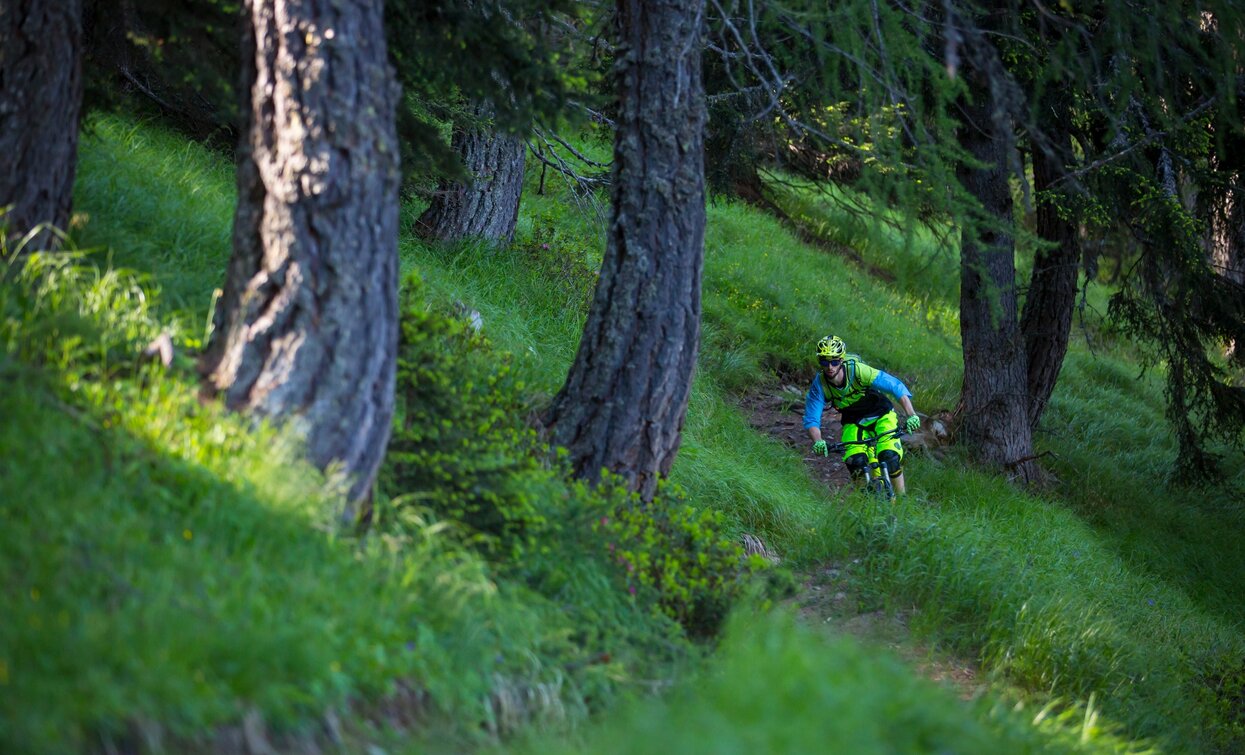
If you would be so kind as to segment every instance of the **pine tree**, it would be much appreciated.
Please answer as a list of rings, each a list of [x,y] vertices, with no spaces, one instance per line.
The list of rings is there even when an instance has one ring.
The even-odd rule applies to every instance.
[[[43,222],[68,230],[72,204],[72,190],[76,169],[79,117],[82,98],[82,0],[19,0],[5,3],[0,12],[0,156],[0,227],[7,226],[8,235],[19,238]],[[31,250],[56,244],[54,235],[41,233],[21,248]]]
[[[700,61],[700,46],[703,0],[619,0],[616,81],[618,100],[612,185],[612,209],[600,278],[577,355],[565,383],[546,415],[556,443],[566,448],[578,475],[595,482],[605,469],[623,476],[645,499],[653,498],[660,478],[669,472],[679,446],[699,344],[705,208],[703,153],[704,108]]]
[[[211,341],[201,363],[210,388],[220,393],[230,408],[296,426],[305,437],[310,458],[321,467],[337,466],[350,477],[350,498],[357,501],[369,494],[392,427],[397,336],[398,147],[394,119],[399,92],[386,56],[381,10],[370,2],[248,0],[243,63],[247,93],[253,93],[238,154],[238,194],[233,251]]]

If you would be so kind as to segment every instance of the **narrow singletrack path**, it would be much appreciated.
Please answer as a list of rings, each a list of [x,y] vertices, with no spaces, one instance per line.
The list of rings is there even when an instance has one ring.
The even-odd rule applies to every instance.
[[[952,688],[961,699],[970,700],[981,694],[987,688],[982,672],[973,660],[948,653],[916,638],[909,627],[917,608],[886,610],[869,598],[863,586],[862,564],[859,558],[823,562],[798,575],[801,587],[788,603],[805,622],[831,634],[848,634],[867,644],[885,647],[909,664],[921,675]],[[804,389],[796,385],[784,384],[777,388],[746,396],[740,403],[750,424],[802,453],[810,476],[834,491],[847,487],[852,482],[844,465],[836,460],[813,456],[809,451],[811,444],[802,425]],[[826,437],[838,437],[841,426],[837,413],[829,409],[823,419],[822,429]],[[904,439],[909,450],[923,446],[921,436]]]

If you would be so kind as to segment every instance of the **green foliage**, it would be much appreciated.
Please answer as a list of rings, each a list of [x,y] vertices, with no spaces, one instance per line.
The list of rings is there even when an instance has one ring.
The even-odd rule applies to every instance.
[[[397,372],[397,410],[394,430],[380,478],[382,488],[402,500],[410,500],[465,528],[466,537],[485,552],[518,558],[545,521],[545,514],[538,507],[532,485],[541,479],[536,432],[526,424],[522,406],[515,402],[525,387],[509,368],[509,357],[496,352],[466,319],[446,317],[429,309],[425,289],[417,277],[409,276],[403,289]]]
[[[486,0],[468,3],[434,3],[421,0],[404,0],[385,3],[385,24],[390,58],[404,92],[405,107],[400,108],[398,120],[404,172],[410,180],[462,173],[461,161],[449,150],[443,131],[453,128],[493,127],[501,131],[525,134],[536,121],[554,122],[562,116],[569,96],[585,97],[587,83],[574,61],[574,29],[587,11],[583,5],[560,0],[553,3],[528,0]],[[477,103],[486,103],[494,121],[482,124],[471,113]]]
[[[732,621],[711,670],[687,680],[663,700],[638,700],[567,745],[542,741],[525,752],[645,753],[659,751],[686,753],[758,752],[781,754],[830,751],[858,753],[1133,752],[1143,750],[1120,736],[1118,729],[1088,710],[1043,710],[1031,715],[1022,704],[1007,706],[982,699],[967,705],[945,689],[911,676],[893,656],[843,637],[826,638],[782,615]]]
[[[709,26],[713,46],[706,56],[705,76],[711,109],[709,146],[716,146],[726,164],[711,167],[708,174],[715,189],[754,199],[739,191],[739,173],[751,170],[752,183],[743,186],[757,193],[757,167],[774,166],[812,180],[853,182],[865,193],[913,212],[944,214],[967,205],[953,173],[962,156],[956,140],[952,105],[964,88],[963,80],[947,75],[945,61],[928,53],[941,45],[942,13],[915,13],[901,6],[864,2],[843,2],[830,6],[802,1],[758,5],[734,2],[714,4]],[[738,164],[746,167],[726,177],[722,177]]]
[[[85,104],[88,111],[127,107],[132,110],[157,113],[180,130],[201,139],[212,139],[232,148],[241,121],[236,90],[240,69],[242,5],[235,0],[191,0],[182,3],[165,0],[134,4],[119,0],[87,0],[83,3]]]
[[[398,119],[404,173],[415,182],[463,171],[444,134],[450,122],[471,126],[467,102],[491,102],[498,128],[524,133],[536,119],[557,120],[572,93],[583,98],[590,83],[577,66],[568,65],[576,55],[570,30],[580,23],[585,7],[565,1],[497,0],[448,4],[409,0],[385,3],[386,41],[390,59],[404,93]],[[221,137],[230,148],[243,121],[237,89],[241,74],[240,25],[248,22],[236,0],[159,1],[137,5],[118,0],[88,0],[85,9],[88,108],[120,108],[158,113],[195,138]]]
[[[78,255],[33,255],[0,284],[0,380],[0,578],[7,613],[0,627],[0,750],[39,753],[122,746],[136,726],[167,741],[189,743],[251,711],[277,730],[296,730],[327,709],[346,711],[351,696],[385,697],[398,681],[427,693],[438,709],[478,722],[496,676],[539,683],[548,671],[530,662],[552,626],[522,604],[498,595],[478,560],[460,549],[429,519],[408,528],[408,537],[355,541],[338,536],[333,525],[342,503],[340,486],[299,461],[297,443],[198,401],[196,375],[179,361],[170,372],[140,363],[143,339],[162,328],[148,307],[151,295],[125,272],[100,273]]]
[[[79,252],[48,253],[36,252],[20,257],[6,256],[0,249],[0,264],[4,264],[0,297],[0,345],[8,356],[33,367],[48,367],[65,375],[71,387],[84,380],[108,380],[133,369],[136,353],[160,332],[148,307],[148,299],[134,274],[111,270],[103,272],[87,262],[87,254]]]
[[[1208,659],[1200,659],[1196,665],[1202,671],[1195,681],[1199,684],[1196,694],[1218,714],[1213,719],[1216,730],[1212,737],[1220,743],[1223,751],[1236,751],[1245,746],[1245,660],[1238,656],[1221,652]]]
[[[1205,447],[1208,440],[1218,439],[1245,450],[1245,387],[1233,383],[1225,367],[1211,354],[1245,327],[1245,289],[1209,264],[1204,248],[1205,229],[1174,197],[1167,194],[1158,184],[1130,171],[1122,171],[1114,201],[1128,208],[1132,224],[1148,241],[1134,269],[1111,300],[1110,313],[1123,329],[1167,363],[1167,415],[1178,439],[1179,453],[1170,466],[1173,480],[1189,486],[1218,476],[1217,455]]]
[[[570,302],[576,304],[582,316],[586,317],[589,303],[599,277],[598,271],[593,268],[580,245],[580,241],[560,228],[558,220],[551,212],[535,213],[531,221],[530,234],[517,246],[531,261],[530,267],[551,285],[565,292]]]
[[[176,318],[178,331],[189,337],[201,338],[210,319],[215,289],[224,282],[224,270],[231,252],[231,226],[236,200],[232,163],[226,155],[189,141],[165,126],[97,112],[89,121],[81,139],[78,175],[75,185],[75,226],[70,230],[83,247],[105,249],[113,266],[143,271],[145,284],[161,292],[152,302],[163,318]]]
[[[716,633],[740,593],[748,574],[767,565],[759,554],[745,558],[740,542],[725,535],[726,518],[723,512],[710,509],[698,510],[667,492],[647,505],[633,495],[608,511],[593,528],[606,542],[611,558],[623,569],[627,589],[633,594],[640,592],[654,595],[658,608],[680,623],[693,637],[710,638]]]
[[[519,570],[537,587],[550,579],[548,562],[534,569],[523,562],[550,550],[549,543],[580,542],[581,551],[572,557],[597,559],[610,564],[618,589],[678,622],[694,637],[711,637],[740,593],[748,576],[760,563],[745,560],[739,544],[727,534],[723,513],[689,506],[676,494],[664,493],[647,506],[627,492],[621,480],[606,480],[593,489],[569,480],[569,473],[557,459],[551,467],[541,462],[549,455],[527,422],[521,396],[526,386],[510,371],[510,356],[498,352],[466,319],[443,316],[427,304],[427,292],[418,277],[410,276],[404,288],[398,367],[398,409],[394,432],[380,479],[395,508],[424,507],[460,530],[465,540],[504,568]]]

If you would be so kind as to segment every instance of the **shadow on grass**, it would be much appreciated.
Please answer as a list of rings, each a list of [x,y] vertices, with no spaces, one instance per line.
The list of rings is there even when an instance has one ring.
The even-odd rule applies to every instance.
[[[135,431],[145,412],[130,406],[79,401],[39,373],[9,360],[0,374],[0,533],[0,583],[7,606],[0,630],[0,750],[40,753],[159,742],[239,750],[240,736],[253,751],[260,738],[291,743],[330,738],[325,716],[363,699],[398,700],[377,706],[389,718],[415,718],[433,711],[432,698],[450,709],[476,709],[514,646],[528,646],[534,639],[499,616],[490,585],[479,566],[423,537],[385,546],[344,541],[331,532],[339,500],[324,491],[323,477],[221,427],[212,438],[210,407],[184,425],[145,437]],[[154,410],[167,410],[166,396],[151,396]],[[152,392],[184,390],[165,379]],[[116,400],[143,401],[143,389]]]

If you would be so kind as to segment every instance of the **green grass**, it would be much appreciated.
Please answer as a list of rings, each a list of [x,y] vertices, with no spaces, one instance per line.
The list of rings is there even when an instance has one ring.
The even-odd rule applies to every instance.
[[[810,379],[809,346],[828,331],[909,384],[923,412],[955,405],[961,370],[951,264],[929,258],[929,244],[843,225],[811,196],[801,205],[877,264],[897,272],[898,286],[886,286],[838,256],[807,247],[777,222],[739,204],[717,200],[709,207],[704,282],[704,339],[681,451],[672,475],[691,503],[724,511],[730,529],[761,534],[796,570],[849,555],[863,560],[866,604],[911,612],[913,629],[928,643],[979,660],[993,687],[978,701],[962,704],[883,651],[847,640],[827,642],[760,601],[744,605],[710,659],[702,661],[617,594],[608,576],[570,547],[556,552],[559,585],[538,591],[464,550],[428,517],[360,542],[332,525],[340,500],[332,482],[303,466],[292,443],[196,399],[196,378],[185,355],[167,373],[139,363],[136,354],[154,334],[170,328],[182,354],[198,343],[228,254],[233,187],[228,161],[152,126],[106,116],[83,141],[74,234],[91,256],[45,272],[39,297],[10,282],[1,290],[0,589],[9,612],[0,624],[0,748],[48,752],[97,746],[102,735],[129,742],[146,721],[192,741],[254,709],[280,731],[315,730],[326,708],[363,711],[407,684],[426,693],[437,738],[415,741],[364,714],[349,741],[358,752],[377,741],[393,752],[477,749],[510,718],[494,702],[508,696],[549,702],[508,724],[535,747],[589,751],[810,751],[838,741],[851,751],[1120,751],[1150,747],[1189,752],[1240,747],[1245,723],[1211,682],[1238,674],[1245,651],[1245,559],[1234,535],[1245,529],[1239,456],[1229,482],[1193,492],[1165,487],[1174,447],[1164,430],[1160,375],[1141,372],[1127,346],[1096,333],[1094,354],[1077,337],[1037,441],[1060,482],[1043,493],[1026,493],[950,454],[909,459],[910,496],[891,509],[827,491],[809,478],[798,453],[752,429],[737,402],[742,393]],[[478,309],[490,341],[508,352],[528,386],[517,410],[533,410],[559,387],[576,349],[602,247],[600,227],[559,191],[528,193],[515,246],[431,246],[403,236],[400,261],[425,279],[431,306]],[[583,649],[605,643],[618,657],[585,665]],[[598,726],[581,727],[589,710],[603,713]],[[611,701],[631,690],[638,699],[618,708]],[[119,265],[143,271],[137,280],[114,271]]]
[[[718,661],[710,670],[687,681],[665,699],[637,701],[616,716],[554,752],[634,753],[665,752],[694,753],[779,753],[838,752],[865,753],[1117,752],[1144,751],[1145,746],[1119,737],[1114,726],[1085,709],[1051,707],[1039,710],[982,698],[970,704],[956,700],[949,690],[914,676],[893,657],[873,652],[846,637],[828,642],[784,617],[737,620],[726,634]],[[529,752],[550,752],[547,742],[524,749]]]
[[[228,157],[188,141],[169,131],[120,118],[92,117],[83,135],[78,176],[75,185],[75,216],[73,232],[80,247],[108,249],[110,264],[148,273],[159,286],[161,307],[182,323],[188,335],[203,335],[215,290],[223,285],[225,264],[231,251],[231,227],[236,198],[233,169]]]
[[[562,657],[569,626],[535,596],[491,581],[483,563],[455,545],[435,522],[408,515],[402,528],[362,542],[336,534],[341,486],[305,466],[291,442],[197,401],[195,377],[185,368],[166,373],[137,361],[138,347],[160,328],[126,274],[96,275],[76,259],[34,260],[26,275],[0,288],[3,391],[0,395],[0,578],[6,610],[0,633],[0,749],[35,753],[93,749],[105,741],[129,742],[134,726],[152,726],[173,741],[192,742],[254,708],[275,731],[305,731],[327,710],[347,711],[354,700],[390,696],[398,679],[430,696],[429,712],[485,723],[491,714],[487,701],[502,679],[519,686],[544,684],[560,674],[542,663]]]

